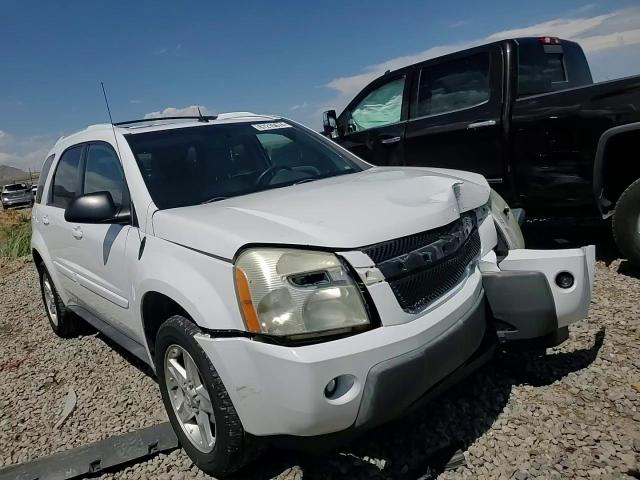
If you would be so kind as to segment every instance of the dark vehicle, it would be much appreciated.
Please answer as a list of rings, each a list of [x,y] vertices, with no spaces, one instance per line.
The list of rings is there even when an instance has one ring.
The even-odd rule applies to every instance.
[[[640,267],[640,76],[594,84],[587,61],[581,47],[577,43],[550,37],[505,40],[447,55],[386,73],[363,89],[337,118],[333,110],[324,113],[324,133],[364,159],[377,165],[432,166],[474,171],[484,175],[495,189],[514,207],[525,207],[529,216],[568,216],[613,218],[614,235],[621,252]]]
[[[31,185],[24,183],[13,184],[5,185],[2,189],[0,196],[3,209],[6,209],[10,207],[25,206],[31,206],[34,201]]]

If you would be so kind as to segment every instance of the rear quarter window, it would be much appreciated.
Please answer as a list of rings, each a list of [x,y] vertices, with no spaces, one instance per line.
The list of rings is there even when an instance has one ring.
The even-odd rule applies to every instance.
[[[55,155],[51,154],[53,155],[48,156],[44,162],[38,181],[36,195],[35,203],[41,203],[44,191],[44,186],[48,177]]]
[[[79,190],[79,167],[83,146],[77,146],[69,149],[64,152],[59,161],[54,174],[49,205],[62,208],[66,208],[71,200],[75,198]]]

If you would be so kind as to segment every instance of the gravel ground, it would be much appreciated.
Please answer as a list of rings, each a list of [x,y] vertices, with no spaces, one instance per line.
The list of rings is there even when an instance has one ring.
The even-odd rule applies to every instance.
[[[399,422],[381,428],[335,451],[313,456],[282,450],[272,450],[240,474],[237,478],[278,479],[353,478],[459,479],[464,478],[640,478],[640,279],[629,271],[626,263],[606,255],[597,264],[595,294],[589,318],[571,327],[570,339],[561,346],[547,351],[547,355],[501,353],[495,360],[436,401]],[[156,383],[144,367],[97,334],[70,340],[60,340],[50,331],[40,299],[34,265],[24,260],[0,264],[0,467],[15,464],[166,420]],[[205,478],[180,449],[99,477],[105,479],[162,478]],[[77,408],[60,428],[51,427],[59,419],[69,388],[77,394]],[[457,449],[461,450],[460,466],[443,472],[443,467]]]

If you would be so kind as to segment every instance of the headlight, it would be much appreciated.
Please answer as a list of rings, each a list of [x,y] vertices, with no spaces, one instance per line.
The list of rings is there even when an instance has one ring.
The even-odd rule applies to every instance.
[[[235,265],[235,283],[240,307],[247,329],[251,332],[282,336],[337,333],[368,325],[369,319],[359,289],[337,257],[332,253],[280,248],[257,248],[245,251],[238,258]]]

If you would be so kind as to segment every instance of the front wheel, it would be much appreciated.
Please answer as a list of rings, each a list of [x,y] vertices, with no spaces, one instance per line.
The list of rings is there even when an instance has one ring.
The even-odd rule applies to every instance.
[[[206,473],[213,476],[224,476],[239,470],[258,453],[256,439],[245,432],[225,387],[208,357],[194,338],[201,331],[191,320],[176,314],[161,325],[156,338],[155,365],[163,401],[171,423],[184,450],[195,464]]]
[[[640,269],[640,179],[638,179],[627,188],[619,198],[615,208],[613,219],[613,232],[616,243],[620,251],[629,261],[634,267]]]

